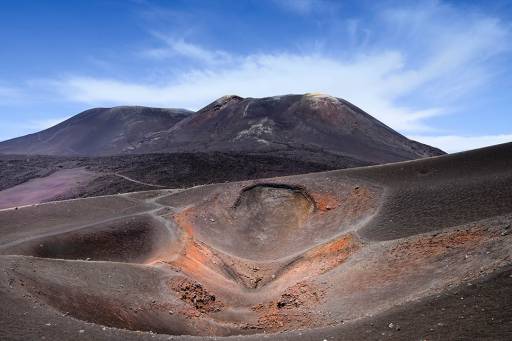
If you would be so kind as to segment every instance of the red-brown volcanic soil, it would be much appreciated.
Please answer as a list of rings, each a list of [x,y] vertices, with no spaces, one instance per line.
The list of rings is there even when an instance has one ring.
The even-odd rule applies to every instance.
[[[257,340],[265,338],[281,340],[512,340],[512,143],[469,152],[395,164],[276,178],[200,186],[184,190],[159,190],[51,203],[0,211],[0,340],[68,339],[99,340],[191,339],[205,337]]]

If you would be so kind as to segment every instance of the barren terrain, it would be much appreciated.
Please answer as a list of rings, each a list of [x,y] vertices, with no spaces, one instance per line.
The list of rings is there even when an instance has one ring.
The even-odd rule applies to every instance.
[[[69,191],[84,184],[85,185],[95,178],[95,174],[82,168],[76,168],[74,169],[59,170],[52,174],[45,177],[32,179],[26,182],[4,190],[0,191],[0,208],[7,208],[15,206],[23,206],[48,201],[62,195],[69,193]]]
[[[471,339],[506,340],[512,338],[512,176],[511,143],[475,151],[379,166],[170,189],[161,188],[132,193],[63,201],[0,211],[0,301],[0,338],[8,340],[47,339],[121,340],[158,339],[192,339],[196,336],[256,340],[264,338],[283,340],[422,340]],[[146,178],[134,178],[145,184]]]
[[[66,157],[42,156],[0,155],[0,193],[1,207],[6,208],[58,200],[124,193],[163,188],[183,188],[204,184],[306,173],[365,165],[345,158],[323,155],[323,160],[313,161],[302,161],[292,157],[279,157],[263,154],[211,153],[168,153],[164,154],[133,155],[101,157]]]

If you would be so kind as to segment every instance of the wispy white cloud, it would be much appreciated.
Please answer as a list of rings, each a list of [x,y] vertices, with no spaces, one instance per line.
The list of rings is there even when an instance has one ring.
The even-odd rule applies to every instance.
[[[206,49],[197,44],[193,44],[184,40],[184,38],[173,38],[160,33],[154,33],[152,34],[164,43],[164,46],[143,51],[142,54],[148,57],[158,59],[166,59],[176,57],[183,57],[209,64],[227,63],[233,60],[231,54],[221,50],[212,50]]]
[[[400,77],[396,82],[403,82],[403,86],[407,87],[416,82],[422,83],[429,82],[436,84],[430,88],[431,95],[444,99],[464,95],[470,90],[479,86],[488,80],[489,66],[488,61],[495,56],[511,51],[512,45],[507,43],[511,38],[510,26],[494,18],[482,16],[478,14],[456,10],[435,0],[422,7],[413,9],[388,9],[382,15],[385,21],[389,23],[396,35],[402,38],[407,47],[406,56],[421,59],[426,56],[427,60],[423,67],[410,71],[407,77]],[[447,73],[448,77],[430,77],[434,74],[439,76]]]
[[[436,131],[436,126],[429,123],[430,118],[450,113],[453,106],[459,105],[454,98],[465,95],[487,81],[490,59],[507,51],[510,46],[502,43],[511,39],[509,28],[496,19],[459,12],[450,7],[433,2],[427,6],[405,9],[384,11],[381,19],[396,42],[404,40],[413,52],[396,44],[367,50],[349,57],[323,53],[319,50],[306,53],[261,53],[245,55],[236,55],[217,50],[210,50],[181,39],[172,39],[161,35],[157,36],[165,43],[163,47],[148,53],[154,57],[163,58],[177,55],[201,62],[199,66],[170,79],[162,79],[157,83],[130,82],[109,78],[76,75],[53,81],[52,85],[69,100],[89,103],[157,105],[196,109],[225,94],[238,94],[242,96],[259,97],[290,93],[322,92],[347,99],[394,128],[406,132]],[[432,100],[423,105],[405,104],[402,99],[420,94],[427,94]],[[360,22],[351,28],[353,36],[358,35],[357,31],[365,32],[365,38],[370,35]]]
[[[431,108],[419,110],[398,106],[392,102],[396,96],[403,94],[391,80],[402,72],[402,62],[400,54],[393,52],[385,52],[374,56],[360,56],[356,61],[344,62],[318,55],[268,54],[248,56],[242,59],[237,67],[217,70],[213,69],[197,70],[186,74],[177,82],[161,86],[124,82],[108,79],[101,79],[82,77],[69,78],[56,83],[62,93],[75,101],[92,103],[143,104],[171,106],[180,106],[196,109],[223,95],[235,93],[246,97],[261,97],[287,93],[323,92],[339,96],[359,105],[380,119],[397,129],[410,130],[423,130],[427,128],[422,122],[424,119],[442,114],[445,108]]]
[[[512,134],[497,134],[499,135],[476,136],[459,136],[455,135],[439,136],[427,136],[419,135],[407,136],[411,139],[437,147],[449,153],[475,149],[487,146],[503,143],[512,142]]]
[[[21,97],[22,93],[20,89],[15,87],[8,86],[4,86],[0,84],[0,99],[4,102],[6,102],[13,101]]]
[[[13,138],[37,132],[51,127],[57,124],[62,122],[71,117],[69,116],[42,118],[24,119],[14,120],[8,117],[2,117],[0,114],[0,125],[3,129],[0,130],[0,141],[4,141]],[[17,115],[21,117],[24,115]]]

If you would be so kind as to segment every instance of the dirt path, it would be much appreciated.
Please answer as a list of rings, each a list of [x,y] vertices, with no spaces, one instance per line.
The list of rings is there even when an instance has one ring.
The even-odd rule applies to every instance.
[[[112,175],[114,175],[129,181],[142,185],[158,188],[166,188],[166,186],[152,184],[140,181],[129,177],[118,173],[112,173]]]

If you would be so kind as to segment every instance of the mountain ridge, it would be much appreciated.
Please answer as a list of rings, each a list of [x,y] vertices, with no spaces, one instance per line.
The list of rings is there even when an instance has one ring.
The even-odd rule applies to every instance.
[[[122,106],[110,108],[95,108],[87,110],[55,126],[37,133],[0,142],[0,154],[12,154],[73,156],[101,156],[131,154],[190,152],[227,152],[266,153],[308,160],[324,153],[357,159],[366,164],[388,163],[444,154],[442,150],[408,139],[346,100],[322,94],[305,94],[301,95],[287,95],[259,98],[244,98],[234,95],[223,96],[195,112],[179,109],[152,108],[137,106]]]
[[[0,154],[7,154],[45,155],[66,156],[81,156],[94,155],[98,149],[104,149],[107,156],[111,150],[114,154],[121,148],[127,148],[146,134],[153,132],[158,129],[172,125],[184,118],[190,111],[183,109],[175,109],[155,108],[139,106],[117,106],[109,108],[94,108],[86,110],[50,128],[31,134],[0,142]],[[142,127],[140,123],[145,123]]]

